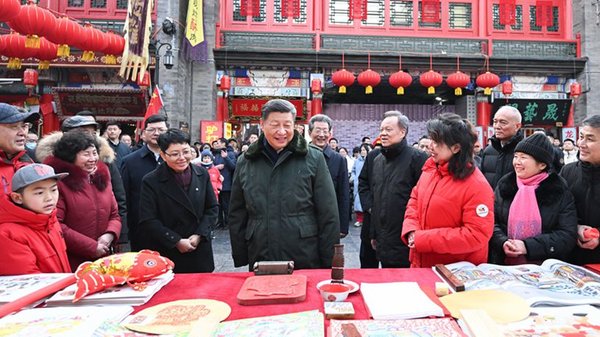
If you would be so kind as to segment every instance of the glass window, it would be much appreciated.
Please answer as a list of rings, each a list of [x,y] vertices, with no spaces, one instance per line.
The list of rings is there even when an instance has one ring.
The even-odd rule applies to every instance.
[[[515,31],[523,31],[523,9],[522,5],[516,5],[516,9],[515,24],[511,26],[511,29]],[[493,28],[496,30],[505,30],[505,25],[500,24],[499,4],[493,4]]]
[[[413,25],[413,1],[401,0],[390,0],[390,22],[392,26],[398,26],[409,27]]]
[[[468,29],[472,28],[472,3],[449,3],[449,27],[452,29]]]
[[[84,0],[68,0],[68,7],[83,7],[84,5]]]
[[[383,26],[385,22],[385,0],[371,0],[367,2],[367,20],[361,20],[362,24],[368,26]]]
[[[342,24],[349,25],[354,21],[349,19],[349,0],[329,0],[329,24]]]
[[[91,5],[92,8],[106,8],[106,0],[92,0]]]
[[[117,9],[127,9],[128,7],[128,0],[117,0]]]
[[[536,13],[537,15],[537,7],[535,6],[530,6],[530,27],[531,31],[535,31],[539,32],[543,31],[541,26],[537,26]],[[553,21],[551,26],[548,26],[547,31],[552,32],[558,32],[559,26],[559,9],[558,7],[554,7],[552,8],[553,14]]]
[[[275,0],[274,5],[275,9],[274,14],[275,12],[275,22],[282,23],[286,22],[290,19],[293,20],[293,23],[306,23],[307,19],[307,0],[300,0],[300,10],[299,17],[297,18],[282,16],[282,2],[287,1],[289,7],[292,3],[288,0]]]

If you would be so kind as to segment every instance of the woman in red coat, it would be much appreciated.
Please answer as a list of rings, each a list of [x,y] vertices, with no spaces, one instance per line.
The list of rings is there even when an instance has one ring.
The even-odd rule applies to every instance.
[[[118,214],[117,204],[112,190],[110,176],[108,168],[98,157],[98,145],[94,137],[79,130],[74,130],[65,133],[53,147],[53,156],[48,157],[44,162],[53,167],[56,172],[66,172],[70,175],[58,183],[60,196],[57,208],[57,216],[62,228],[67,246],[67,251],[72,270],[76,271],[77,267],[84,261],[91,261],[110,254],[121,230],[121,220]]]
[[[470,123],[457,115],[447,113],[427,122],[428,135],[432,141],[429,147],[432,156],[425,163],[421,177],[412,192],[407,208],[403,225],[402,238],[409,247],[411,267],[430,267],[436,264],[446,264],[461,261],[468,261],[475,264],[486,263],[488,254],[488,242],[494,229],[493,198],[493,191],[482,174],[474,163],[473,146],[477,138]]]

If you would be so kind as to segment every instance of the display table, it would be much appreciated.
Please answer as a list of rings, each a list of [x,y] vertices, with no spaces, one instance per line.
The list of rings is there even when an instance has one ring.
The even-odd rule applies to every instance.
[[[246,278],[255,274],[249,272],[237,273],[178,274],[176,274],[174,280],[161,289],[146,305],[134,308],[136,312],[144,308],[165,302],[183,299],[211,299],[223,301],[231,306],[232,311],[227,320],[232,320],[305,311],[318,309],[323,313],[323,301],[315,285],[321,281],[330,279],[331,270],[298,270],[293,273],[307,276],[306,300],[292,304],[276,304],[245,306],[238,304],[236,297]],[[363,282],[370,283],[393,282],[418,282],[422,289],[430,294],[434,292],[435,282],[441,281],[437,275],[430,269],[423,268],[421,269],[345,269],[345,278],[359,284]],[[355,319],[369,319],[369,315],[359,291],[349,295],[347,301],[352,302],[355,310]],[[325,324],[328,326],[328,319]]]

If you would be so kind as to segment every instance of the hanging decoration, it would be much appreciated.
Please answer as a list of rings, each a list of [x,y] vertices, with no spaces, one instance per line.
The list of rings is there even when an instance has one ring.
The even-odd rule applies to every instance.
[[[138,72],[144,73],[147,70],[150,58],[149,49],[150,40],[152,33],[152,12],[154,1],[144,0],[129,0],[126,19],[124,27],[125,37],[125,46],[123,52],[119,74],[122,78],[134,80],[138,78]]]
[[[421,22],[426,23],[441,23],[440,11],[441,5],[440,0],[421,0]]]
[[[379,84],[381,80],[381,76],[370,68],[370,53],[368,53],[368,65],[367,70],[361,72],[358,76],[358,83],[362,86],[366,87],[365,90],[365,94],[373,94],[373,88]]]
[[[357,20],[367,20],[367,0],[348,0],[349,4],[349,19],[350,21]]]
[[[322,87],[321,80],[317,78],[318,79],[313,79],[311,82],[311,91],[313,94],[314,95],[321,93],[322,89]]]
[[[54,29],[56,21],[56,17],[47,10],[38,6],[31,0],[26,5],[22,5],[19,12],[8,24],[10,28],[22,34],[27,36],[26,45],[29,48],[39,48],[40,44],[39,37]]]
[[[499,0],[499,21],[500,25],[507,25],[511,26],[516,24],[516,0]]]
[[[281,2],[281,17],[292,17],[296,19],[300,18],[300,0],[280,0]]]
[[[470,82],[470,77],[466,74],[460,71],[459,57],[457,57],[457,71],[454,73],[448,76],[446,82],[450,87],[455,89],[454,94],[458,96],[462,95],[462,88],[466,87]]]
[[[125,45],[125,41],[123,37],[114,33],[115,32],[109,31],[103,35],[107,41],[107,47],[101,51],[105,54],[104,63],[113,65],[117,64],[117,57],[122,55]]]
[[[246,17],[250,16],[251,17],[256,17],[260,16],[260,0],[240,0],[240,15]]]
[[[554,18],[553,11],[553,5],[551,0],[536,0],[536,26],[543,27],[549,27],[553,25]]]
[[[221,77],[220,84],[220,90],[226,93],[228,93],[231,87],[231,80],[229,76],[228,75],[224,75]]]
[[[21,4],[19,0],[0,0],[0,7],[3,11],[0,11],[0,21],[5,22],[7,22],[11,20],[16,17],[19,13],[21,8]]]
[[[32,69],[26,69],[23,74],[23,82],[24,86],[30,90],[34,88],[38,85],[38,73],[36,70]]]
[[[141,77],[138,77],[137,83],[140,88],[145,89],[146,89],[151,86],[150,79],[150,75],[149,71],[145,71]],[[138,76],[142,74],[141,72],[137,74],[139,75]]]
[[[428,94],[435,94],[435,88],[442,84],[443,80],[443,76],[439,73],[433,70],[432,65],[432,56],[430,53],[430,70],[420,75],[419,81],[421,85],[428,88]]]
[[[402,70],[402,65],[401,54],[399,57],[399,70],[391,75],[389,79],[389,82],[391,86],[397,89],[397,95],[404,95],[404,89],[412,84],[413,79],[410,74]]]
[[[63,16],[55,20],[55,28],[44,34],[44,37],[49,41],[58,45],[57,57],[66,57],[70,56],[70,46],[77,46],[82,44],[86,37],[83,33],[83,27],[78,24],[67,17]]]
[[[26,37],[16,32],[12,32],[9,34],[0,36],[4,41],[3,43],[4,47],[3,55],[8,56],[9,60],[7,66],[8,69],[20,69],[21,67],[22,59],[26,59],[35,56],[37,49],[29,48],[25,47],[26,41]]]
[[[81,59],[85,62],[90,62],[94,60],[95,56],[95,51],[102,51],[107,48],[108,42],[105,37],[105,33],[95,28],[90,24],[85,24],[83,31],[85,38],[80,44],[75,46],[84,51]]]
[[[354,74],[350,72],[345,69],[344,54],[342,54],[342,69],[337,71],[332,74],[332,81],[335,85],[340,86],[338,92],[342,94],[346,94],[346,87],[352,85],[354,82],[355,78]]]
[[[58,46],[55,44],[42,37],[40,40],[40,47],[37,51],[35,57],[39,60],[38,69],[41,70],[45,70],[49,69],[49,65],[51,61],[55,60],[57,58],[57,54]]]
[[[484,74],[480,74],[476,79],[477,86],[484,88],[484,95],[491,95],[492,89],[493,88],[500,84],[500,80],[499,76],[489,71],[489,59],[486,55],[485,62],[486,71]]]
[[[509,80],[504,80],[506,81],[502,82],[502,92],[504,96],[508,96],[512,95],[513,91],[513,85],[511,81]]]
[[[576,99],[577,98],[581,95],[582,91],[582,89],[581,84],[576,81],[575,81],[571,83],[570,88],[570,95],[571,97]]]

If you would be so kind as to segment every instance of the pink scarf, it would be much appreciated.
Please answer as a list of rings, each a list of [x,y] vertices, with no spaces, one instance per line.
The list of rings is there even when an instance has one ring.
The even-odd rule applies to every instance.
[[[514,239],[523,240],[537,235],[541,233],[542,225],[542,221],[535,192],[541,182],[548,177],[548,173],[543,172],[526,179],[516,178],[517,182],[518,190],[511,204],[509,211],[507,232],[510,239]]]

